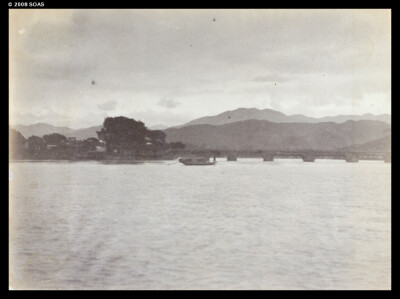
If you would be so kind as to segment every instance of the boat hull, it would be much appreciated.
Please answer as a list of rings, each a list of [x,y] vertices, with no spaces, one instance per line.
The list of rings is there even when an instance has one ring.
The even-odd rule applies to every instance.
[[[216,162],[180,162],[183,163],[185,165],[201,166],[211,165],[215,165]]]
[[[196,166],[200,166],[215,165],[216,161],[213,161],[211,162],[207,160],[202,158],[200,159],[183,158],[178,161],[182,163],[185,165],[191,166],[190,165]]]

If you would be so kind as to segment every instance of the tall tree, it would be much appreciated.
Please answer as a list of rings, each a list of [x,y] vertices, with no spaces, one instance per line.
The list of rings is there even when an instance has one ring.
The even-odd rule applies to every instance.
[[[46,144],[43,139],[37,136],[33,135],[28,138],[28,147],[29,151],[34,153],[39,152],[40,152],[46,149]]]
[[[27,139],[18,131],[14,129],[10,128],[9,129],[9,137],[10,145],[18,148],[22,146],[24,146],[27,141]]]
[[[166,137],[166,133],[160,130],[147,130],[146,137],[150,138],[152,142],[160,143],[164,144],[165,142]]]
[[[123,149],[131,149],[139,146],[144,145],[147,130],[143,122],[137,121],[136,120],[120,116],[121,117],[108,117],[104,120],[103,127],[100,131],[97,132],[98,138],[106,143],[107,152],[109,153],[113,151],[119,151]]]
[[[24,154],[26,150],[25,146],[27,141],[27,139],[18,131],[14,129],[9,128],[9,151],[11,159],[15,158],[19,159],[19,158],[23,157]]]

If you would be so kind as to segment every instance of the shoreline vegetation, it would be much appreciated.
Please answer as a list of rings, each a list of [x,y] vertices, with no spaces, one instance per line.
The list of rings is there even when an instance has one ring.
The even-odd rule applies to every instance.
[[[42,138],[37,136],[31,136],[26,139],[21,133],[14,129],[9,128],[9,156],[11,161],[57,161],[61,160],[72,161],[86,161],[91,160],[115,163],[122,162],[130,162],[148,160],[171,160],[177,158],[186,147],[182,142],[165,142],[166,134],[160,130],[150,130],[146,128],[143,122],[137,121],[121,116],[119,117],[109,117],[104,120],[103,127],[100,131],[97,131],[98,138],[88,138],[84,140],[78,140],[72,136],[68,138],[63,135],[56,133],[45,135]]]
[[[225,125],[211,130],[201,125],[181,129],[180,134],[178,129],[163,130],[149,130],[144,123],[127,117],[107,117],[96,133],[98,138],[92,137],[80,140],[75,137],[68,137],[55,132],[41,137],[33,135],[26,139],[17,129],[9,128],[9,161],[100,161],[104,163],[115,164],[134,163],[144,161],[174,160],[186,156],[208,158],[225,157],[229,160],[234,161],[236,157],[261,158],[265,161],[271,161],[275,158],[282,156],[287,157],[300,157],[308,161],[313,161],[317,158],[336,158],[348,160],[347,155],[357,155],[364,159],[382,159],[389,161],[390,157],[391,139],[387,131],[387,125],[368,121],[358,124],[351,122],[335,126],[343,129],[337,134],[336,139],[332,139],[323,129],[329,128],[333,125],[329,123],[321,125],[316,128],[307,128],[315,125],[303,124],[299,130],[294,127],[287,132],[282,130],[292,125],[282,124],[277,124],[255,120],[246,122],[245,131],[241,126],[242,122]],[[313,138],[321,138],[325,136],[325,142],[322,147],[319,143],[312,142]],[[348,139],[361,142],[346,146],[338,147],[348,143]],[[212,139],[205,143],[204,133]],[[220,144],[214,140],[224,140],[225,144]],[[370,141],[371,134],[376,137],[381,137]],[[254,138],[249,140],[249,131]],[[264,144],[268,138],[268,147]],[[331,140],[335,145],[328,144]],[[233,125],[233,130],[228,130]]]

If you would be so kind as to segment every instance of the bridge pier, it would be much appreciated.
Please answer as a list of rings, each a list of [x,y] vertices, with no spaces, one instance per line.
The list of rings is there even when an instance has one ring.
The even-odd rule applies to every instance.
[[[359,162],[358,156],[354,154],[346,154],[345,159],[346,162],[355,163]]]
[[[315,162],[316,156],[311,154],[303,154],[305,155],[301,155],[301,159],[302,158],[304,162]]]
[[[274,156],[269,154],[264,154],[263,157],[263,161],[274,161]]]
[[[227,157],[227,161],[237,161],[237,156],[233,154],[228,154]]]

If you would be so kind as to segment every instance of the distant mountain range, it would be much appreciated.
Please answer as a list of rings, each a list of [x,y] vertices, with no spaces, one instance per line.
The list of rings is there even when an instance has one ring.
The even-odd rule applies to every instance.
[[[352,146],[376,148],[386,148],[388,143],[387,139],[391,132],[391,115],[387,114],[377,115],[368,114],[360,115],[343,115],[319,118],[308,117],[300,114],[288,116],[280,112],[270,109],[241,108],[231,111],[227,111],[218,115],[199,118],[191,121],[181,126],[168,128],[162,125],[157,125],[149,128],[153,130],[163,130],[167,135],[167,142],[173,142],[180,141],[188,145],[203,146],[211,148],[244,150],[275,149],[337,149]],[[11,127],[17,130],[26,138],[33,135],[41,137],[47,134],[58,133],[68,137],[75,137],[81,140],[97,136],[96,131],[101,130],[102,125],[79,129],[75,130],[67,127],[58,127],[43,123],[38,123],[33,125],[16,125]]]
[[[185,144],[215,149],[244,150],[295,150],[304,149],[327,150],[334,150],[356,144],[362,144],[382,138],[391,134],[391,125],[380,121],[365,120],[355,121],[347,121],[341,124],[332,122],[314,123],[276,123],[264,120],[255,120],[254,119],[219,125],[211,125],[207,124],[187,126],[179,128],[170,128],[163,131],[167,134],[167,142],[173,142],[180,141]]]
[[[97,137],[96,131],[99,131],[102,127],[102,125],[98,126],[88,127],[90,128],[77,129],[73,129],[66,127],[61,127],[53,126],[49,124],[45,123],[39,123],[31,125],[20,125],[10,126],[20,132],[25,138],[27,138],[33,135],[41,137],[48,134],[54,133],[58,133],[63,135],[67,137],[75,137],[78,139],[86,139],[92,137]]]
[[[73,132],[74,130],[70,128],[66,127],[56,127],[46,123],[36,123],[38,124],[28,125],[19,125],[11,126],[12,128],[17,130],[18,131],[26,138],[30,136],[35,135],[41,137],[44,135],[54,133],[58,133],[66,136],[68,134]]]
[[[160,124],[156,125],[149,127],[150,130],[163,130],[168,128],[168,126]]]
[[[58,133],[63,135],[67,137],[74,137],[78,139],[78,140],[82,140],[93,137],[97,138],[97,131],[100,131],[103,126],[102,125],[79,129],[74,129],[66,127],[61,127],[53,126],[49,124],[45,123],[39,123],[31,125],[20,125],[10,126],[18,131],[26,138],[27,138],[33,135],[41,137],[48,134],[54,133]],[[161,130],[166,128],[168,126],[159,125],[153,126],[148,129],[155,130]]]
[[[376,120],[391,124],[391,115],[387,114],[377,115],[370,114],[358,115],[342,115],[318,118],[309,117],[299,114],[289,116],[277,111],[270,109],[265,109],[261,110],[254,108],[239,108],[239,109],[224,112],[215,116],[209,116],[198,118],[180,126],[176,126],[175,128],[179,128],[187,126],[203,124],[216,125],[222,125],[224,124],[253,119],[258,120],[265,120],[277,123],[295,123],[299,122],[304,123],[315,123],[326,122],[343,123],[349,120],[359,121],[360,120]]]
[[[103,125],[98,125],[100,126],[95,126],[87,128],[79,129],[75,130],[72,132],[64,136],[69,137],[74,137],[78,139],[79,140],[83,140],[92,137],[98,138],[97,134],[96,132],[101,130],[103,127]]]

